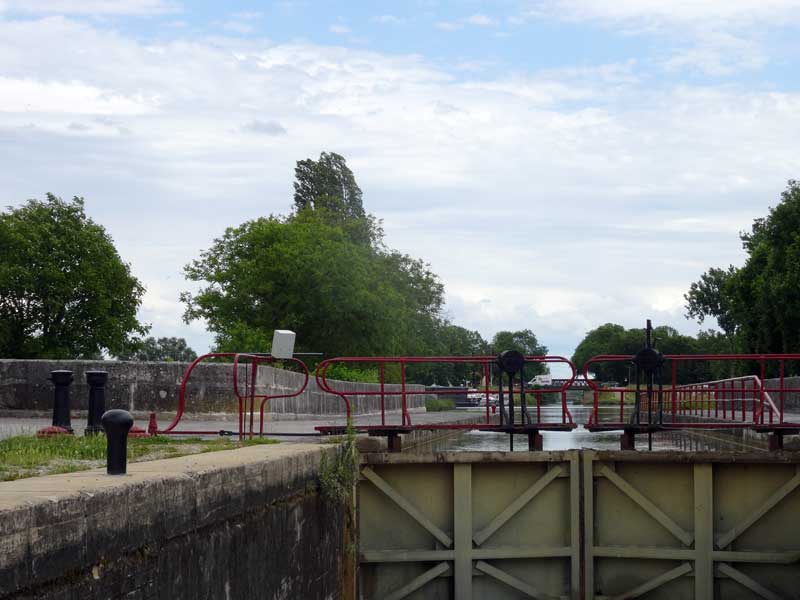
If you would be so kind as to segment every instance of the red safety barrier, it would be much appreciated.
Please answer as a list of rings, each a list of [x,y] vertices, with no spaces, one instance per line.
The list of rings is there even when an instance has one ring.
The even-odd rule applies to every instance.
[[[254,420],[256,403],[258,399],[259,424],[258,435],[264,435],[264,410],[267,402],[274,399],[296,397],[306,389],[309,378],[309,372],[303,361],[297,358],[277,359],[267,354],[239,353],[209,353],[196,358],[186,370],[180,385],[177,412],[172,422],[163,429],[158,429],[155,414],[151,414],[149,430],[150,434],[194,435],[227,435],[236,433],[223,430],[211,430],[175,429],[185,413],[187,397],[187,386],[192,373],[198,364],[209,359],[220,358],[232,358],[232,388],[238,402],[238,436],[240,440],[246,436],[253,437],[255,433]],[[257,393],[256,389],[258,369],[259,365],[273,363],[278,360],[292,363],[298,366],[305,377],[301,386],[295,390],[287,393],[269,395]],[[240,385],[240,367],[243,367],[244,390]],[[249,430],[247,419],[249,409]]]
[[[800,361],[800,354],[722,354],[718,355],[664,355],[663,370],[669,373],[667,384],[656,381],[650,392],[623,386],[602,388],[587,375],[596,363],[631,362],[634,357],[626,355],[601,355],[593,357],[584,365],[583,374],[593,391],[593,409],[586,427],[591,431],[629,429],[680,429],[684,428],[715,429],[750,428],[759,431],[790,432],[800,428],[800,423],[787,422],[784,413],[785,395],[791,392],[800,392],[800,388],[785,387],[785,362]],[[677,369],[679,364],[686,364],[692,361],[752,362],[759,364],[759,374],[688,384],[677,384]],[[619,395],[619,418],[600,418],[600,393]],[[778,385],[767,386],[765,382],[767,367],[776,365],[779,374]],[[626,396],[636,399],[638,394],[638,419],[635,407],[630,419],[626,419]]]
[[[566,391],[572,383],[577,373],[575,367],[568,359],[558,356],[524,356],[524,364],[566,364],[573,374],[556,389],[536,389],[526,386],[513,390],[521,396],[533,396],[536,415],[536,422],[497,424],[492,408],[501,389],[491,384],[497,356],[444,356],[422,357],[405,356],[401,357],[339,357],[325,360],[320,363],[315,375],[319,389],[341,398],[349,424],[351,420],[353,403],[364,397],[380,397],[380,425],[357,425],[353,427],[356,431],[390,435],[417,430],[491,430],[504,431],[569,430],[577,427],[567,406]],[[484,385],[473,392],[483,395],[482,407],[486,419],[481,423],[445,423],[423,422],[413,424],[408,408],[408,398],[417,395],[455,395],[451,389],[437,390],[429,388],[425,390],[409,389],[407,382],[407,366],[422,364],[474,365],[482,375]],[[356,391],[337,389],[327,377],[328,369],[333,365],[354,363],[377,366],[380,389],[376,391]],[[556,395],[560,401],[560,418],[556,421],[542,421],[541,416],[543,396]],[[400,396],[400,414],[396,417],[399,422],[391,423],[386,411],[385,396]],[[386,371],[388,366],[395,366],[399,371],[399,390],[386,390]],[[344,426],[320,426],[315,429],[323,433],[339,433],[345,430]],[[467,389],[464,394],[471,393]]]

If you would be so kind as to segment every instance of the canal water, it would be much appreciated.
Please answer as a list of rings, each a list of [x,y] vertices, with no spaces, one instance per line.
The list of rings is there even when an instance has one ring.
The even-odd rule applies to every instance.
[[[689,451],[751,451],[764,449],[758,445],[746,442],[738,437],[714,432],[695,431],[691,432],[677,431],[653,433],[652,437],[652,451],[678,450]],[[604,450],[620,450],[620,432],[590,432],[580,425],[576,429],[565,432],[543,432],[543,450],[589,449]],[[415,447],[411,452],[452,451],[509,451],[509,435],[502,433],[475,431],[470,431],[462,434]],[[569,405],[569,409],[575,423],[584,423],[588,421],[592,406]],[[542,422],[560,422],[561,414],[559,406],[542,406]],[[601,421],[619,421],[619,407],[599,407]],[[514,451],[527,451],[528,447],[527,435],[516,435],[514,441]],[[637,450],[648,450],[648,435],[637,436],[636,445]]]

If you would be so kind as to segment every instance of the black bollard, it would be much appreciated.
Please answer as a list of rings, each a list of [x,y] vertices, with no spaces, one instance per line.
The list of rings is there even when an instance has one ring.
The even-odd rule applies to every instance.
[[[55,385],[52,426],[62,428],[68,432],[72,433],[70,414],[70,394],[69,387],[74,380],[72,371],[66,370],[53,370],[49,379]]]
[[[85,373],[87,383],[89,387],[87,426],[84,431],[84,436],[95,435],[103,430],[100,420],[105,411],[105,386],[108,379],[108,372],[104,371],[88,371]]]
[[[127,436],[134,422],[132,415],[127,411],[120,409],[113,409],[104,413],[100,419],[107,438],[107,475],[126,475],[127,459]]]

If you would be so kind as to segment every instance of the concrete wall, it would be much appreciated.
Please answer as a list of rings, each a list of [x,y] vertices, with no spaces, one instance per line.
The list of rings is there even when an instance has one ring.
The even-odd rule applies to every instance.
[[[85,411],[88,400],[88,390],[84,373],[88,370],[104,370],[109,372],[106,399],[107,408],[123,408],[133,411],[173,412],[177,409],[179,386],[187,367],[187,363],[101,361],[0,360],[0,409],[52,411],[53,387],[48,378],[51,370],[64,369],[73,371],[75,380],[71,387],[72,409]],[[193,372],[189,381],[186,412],[207,413],[235,412],[239,407],[233,391],[233,364],[200,363]],[[321,392],[312,373],[306,390],[298,397],[270,400],[267,405],[268,412],[278,415],[293,416],[335,415],[344,413],[344,404],[339,397]],[[261,364],[257,374],[257,393],[276,395],[295,392],[302,384],[303,375]],[[354,415],[380,412],[379,396],[364,396],[351,403]],[[379,391],[379,385],[348,382],[333,382],[334,388],[349,391]],[[401,396],[386,394],[385,401],[387,410],[398,411],[401,403]],[[424,395],[407,396],[408,407],[414,411],[424,407]],[[240,390],[244,390],[246,375],[242,365],[239,371]],[[408,391],[424,391],[424,386],[408,385]],[[397,391],[400,386],[386,384],[386,392]]]
[[[322,498],[317,490],[320,456],[337,451],[336,447],[301,444],[282,444],[247,448],[129,465],[127,476],[108,476],[97,471],[51,476],[0,483],[0,598],[60,600],[75,599],[195,599],[199,598],[334,599],[352,597],[354,553],[346,528],[345,508]]]
[[[800,392],[784,392],[784,408],[791,411],[800,411]],[[784,377],[784,388],[789,388],[800,389],[800,377]],[[765,379],[765,388],[780,389],[780,378],[774,379]],[[772,391],[771,395],[774,402],[778,405],[780,400],[780,394]]]

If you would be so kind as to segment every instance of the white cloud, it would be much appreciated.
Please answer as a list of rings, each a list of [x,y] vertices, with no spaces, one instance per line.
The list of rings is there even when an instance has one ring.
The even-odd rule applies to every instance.
[[[351,33],[352,30],[347,26],[340,24],[334,24],[329,27],[329,31],[333,33],[341,35]]]
[[[373,21],[381,24],[396,25],[402,25],[406,23],[406,19],[401,17],[396,16],[391,14],[383,14],[385,15],[380,15],[373,18]]]
[[[729,76],[739,71],[760,69],[772,59],[769,52],[786,53],[786,44],[771,44],[771,32],[800,23],[800,0],[677,0],[666,2],[659,0],[536,0],[528,4],[528,9],[513,17],[516,25],[529,19],[554,18],[570,21],[595,22],[626,35],[646,35],[659,37],[657,43],[668,46],[661,65],[669,71],[687,70],[713,76]]]
[[[486,15],[481,13],[475,13],[470,16],[453,21],[438,21],[435,26],[439,29],[445,31],[456,31],[464,28],[464,24],[481,27],[485,27],[492,26],[496,24],[494,20]]]
[[[255,29],[254,26],[247,22],[238,20],[230,20],[222,23],[222,28],[227,31],[235,33],[244,34],[252,33]]]
[[[712,76],[718,76],[729,75],[741,69],[755,70],[761,68],[768,62],[768,58],[761,44],[755,41],[720,32],[703,32],[697,34],[693,46],[676,50],[673,55],[664,61],[663,65],[669,70],[693,69]]]
[[[210,338],[180,324],[179,291],[189,288],[180,269],[228,228],[253,217],[290,210],[294,161],[330,150],[346,155],[364,191],[366,208],[384,219],[388,245],[428,260],[447,286],[450,311],[457,322],[491,335],[497,328],[533,328],[554,351],[567,354],[585,331],[609,320],[637,326],[647,316],[686,330],[678,294],[707,267],[740,262],[743,253],[736,234],[775,202],[787,179],[800,173],[800,93],[731,86],[654,86],[635,63],[494,76],[486,72],[465,81],[416,55],[393,55],[306,43],[271,44],[262,40],[183,38],[144,43],[132,37],[55,17],[32,21],[0,21],[0,184],[6,204],[53,192],[63,196],[82,195],[93,218],[108,227],[123,255],[150,290],[144,316],[158,326],[154,335],[187,335],[199,351]]]
[[[0,97],[4,98],[0,106],[0,112],[33,114],[39,113],[90,114],[116,114],[135,115],[151,112],[157,104],[157,97],[153,94],[148,98],[136,93],[120,93],[110,89],[104,89],[82,83],[78,81],[52,82],[37,81],[32,79],[21,79],[0,77]]]
[[[3,0],[0,4],[0,14],[4,11],[12,12],[42,14],[107,15],[155,15],[177,12],[181,9],[179,3],[166,0]]]
[[[287,130],[281,124],[275,121],[266,121],[255,119],[244,126],[244,130],[265,135],[272,136],[287,135]]]
[[[491,26],[496,22],[485,14],[477,13],[470,16],[466,19],[466,22],[472,25],[481,26]]]
[[[732,24],[747,25],[760,22],[782,23],[788,20],[797,20],[800,3],[796,0],[674,0],[667,2],[660,0],[549,0],[533,3],[533,10],[540,14],[544,12],[577,19],[596,19],[635,22],[650,24],[696,23],[702,21],[720,21]]]
[[[455,31],[463,28],[462,24],[458,22],[441,21],[436,23],[436,28],[445,31]]]

